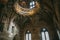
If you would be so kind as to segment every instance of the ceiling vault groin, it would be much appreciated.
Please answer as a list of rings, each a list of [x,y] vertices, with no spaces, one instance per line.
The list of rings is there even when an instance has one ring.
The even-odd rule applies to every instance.
[[[31,16],[29,15],[29,16],[23,16],[16,13],[16,11],[14,11],[14,7],[13,7],[16,0],[15,1],[10,0],[7,3],[3,5],[1,4],[0,4],[0,9],[2,7],[2,11],[0,11],[1,14],[0,14],[1,16],[0,16],[0,21],[3,21],[7,19],[11,20],[15,16],[17,17],[14,19],[14,22],[16,22],[17,25],[22,26],[22,25],[28,25],[28,24],[31,24],[31,25],[34,24],[35,22],[36,24],[43,20],[43,21],[46,21],[47,22],[47,24],[53,24],[54,21],[53,18],[55,16],[56,20],[59,20],[57,19],[57,16],[55,16],[54,5],[52,0],[42,0],[42,3],[41,0],[39,2],[41,2],[40,4],[40,9],[38,10],[39,12],[36,12],[37,13]],[[5,19],[5,18],[7,18]],[[2,5],[2,6],[1,6]],[[3,6],[3,7],[2,7]]]

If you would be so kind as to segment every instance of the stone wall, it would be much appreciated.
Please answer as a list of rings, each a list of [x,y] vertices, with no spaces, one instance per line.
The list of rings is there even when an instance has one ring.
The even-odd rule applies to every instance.
[[[41,31],[42,28],[47,28],[47,29],[49,33],[50,40],[54,40],[58,40],[58,38],[57,34],[52,26],[48,25],[47,24],[46,22],[42,21],[41,21],[39,25],[33,25],[35,26],[31,25],[28,25],[22,29],[21,28],[20,34],[20,38],[21,36],[20,40],[25,40],[25,34],[28,29],[31,33],[32,35],[32,40],[41,40],[41,33],[40,35]],[[51,27],[52,27],[52,28],[51,29]],[[55,39],[55,38],[56,38],[57,39]]]

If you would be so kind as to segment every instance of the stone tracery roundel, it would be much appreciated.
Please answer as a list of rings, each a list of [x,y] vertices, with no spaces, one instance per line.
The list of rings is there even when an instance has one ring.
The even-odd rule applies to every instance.
[[[36,0],[35,5],[35,7],[31,9],[29,8],[25,8],[19,5],[19,3],[17,1],[14,5],[14,10],[15,10],[17,14],[26,16],[36,14],[34,13],[38,12],[39,8],[40,10],[40,5]]]

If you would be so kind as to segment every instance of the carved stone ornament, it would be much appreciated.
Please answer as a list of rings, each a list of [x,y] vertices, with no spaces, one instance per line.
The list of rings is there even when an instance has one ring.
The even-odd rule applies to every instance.
[[[15,10],[17,14],[26,16],[31,15],[32,15],[38,12],[40,8],[40,4],[36,1],[35,3],[35,7],[31,9],[29,8],[25,8],[19,5],[19,3],[17,1],[14,5],[14,10]]]

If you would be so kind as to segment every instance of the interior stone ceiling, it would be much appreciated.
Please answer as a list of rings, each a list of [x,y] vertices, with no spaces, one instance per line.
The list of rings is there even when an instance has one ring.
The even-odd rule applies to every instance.
[[[52,20],[52,11],[51,10],[52,10],[52,7],[51,6],[52,4],[51,3],[47,4],[47,2],[43,2],[43,5],[42,6],[43,6],[43,9],[41,8],[41,10],[40,13],[34,14],[38,16],[37,18],[39,18],[41,20],[42,19],[42,20],[46,20],[47,21],[47,20]],[[11,12],[14,13],[14,12],[12,12],[12,10],[9,9],[9,8],[6,8],[4,11],[6,11],[7,13],[9,13],[9,12],[11,13]],[[12,15],[13,16],[14,14],[5,14],[2,12],[4,15],[6,15],[7,17],[11,17],[10,15]],[[3,2],[6,2],[7,3],[8,1],[6,0],[6,1],[5,0],[1,0],[1,1],[3,3]],[[9,10],[8,12],[6,10]],[[31,18],[31,17],[28,17]],[[50,2],[50,1],[49,1]],[[46,4],[45,3],[46,3]],[[43,5],[44,5],[44,6]],[[9,15],[9,16],[8,15]],[[24,17],[25,18],[25,17]],[[28,19],[28,18],[27,18]],[[49,18],[49,19],[48,19]],[[49,22],[49,21],[48,22]]]
[[[0,3],[1,3],[6,6],[2,8],[2,11],[0,15],[1,15],[0,18],[2,18],[0,19],[1,20],[1,19],[4,20],[4,18],[7,18],[5,19],[6,20],[6,19],[10,19],[11,20],[13,17],[16,16],[16,18],[14,19],[15,22],[18,23],[18,25],[20,25],[21,26],[21,23],[23,26],[24,24],[31,24],[31,22],[34,24],[35,23],[37,22],[37,23],[42,20],[45,21],[50,24],[53,22],[54,10],[53,9],[54,9],[53,4],[51,0],[44,0],[41,2],[41,11],[39,10],[39,12],[38,13],[31,16],[22,16],[22,15],[16,14],[16,12],[13,10],[14,9],[12,5],[9,5],[12,6],[12,7],[10,7],[8,5],[6,5],[8,2],[7,0],[5,1],[5,0],[1,0]],[[33,21],[33,22],[32,21]]]

